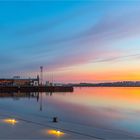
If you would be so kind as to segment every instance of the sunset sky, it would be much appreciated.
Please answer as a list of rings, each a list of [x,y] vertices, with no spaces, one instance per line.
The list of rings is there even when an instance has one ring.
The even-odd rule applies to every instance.
[[[23,77],[35,77],[39,72],[39,67],[44,65],[44,80],[52,80],[52,76],[55,82],[100,82],[111,81],[134,80],[140,80],[140,1],[136,0],[108,1],[94,0],[89,1],[85,0],[55,1],[46,1],[41,2],[37,1],[26,1],[22,2],[16,1],[0,1],[0,77],[11,77],[15,75],[19,75]]]

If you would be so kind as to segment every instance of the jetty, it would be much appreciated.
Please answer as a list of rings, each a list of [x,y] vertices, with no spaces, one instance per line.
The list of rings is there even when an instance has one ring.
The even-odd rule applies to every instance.
[[[0,93],[7,92],[73,92],[74,88],[73,90],[73,86],[45,86],[41,85],[43,86],[0,86]]]

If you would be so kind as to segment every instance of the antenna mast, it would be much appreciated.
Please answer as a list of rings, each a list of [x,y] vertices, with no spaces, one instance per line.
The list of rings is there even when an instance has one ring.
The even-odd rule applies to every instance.
[[[43,83],[43,66],[40,66],[40,85],[44,84]]]

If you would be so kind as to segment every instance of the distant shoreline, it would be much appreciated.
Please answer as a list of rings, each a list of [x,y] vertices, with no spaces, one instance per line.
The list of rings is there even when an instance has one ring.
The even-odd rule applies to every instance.
[[[75,87],[140,87],[140,86],[80,86],[76,85],[78,86],[72,86]]]
[[[134,81],[136,82],[132,81],[124,81],[120,82],[115,82],[101,83],[84,83],[74,84],[70,84],[74,87],[140,87],[140,81]]]

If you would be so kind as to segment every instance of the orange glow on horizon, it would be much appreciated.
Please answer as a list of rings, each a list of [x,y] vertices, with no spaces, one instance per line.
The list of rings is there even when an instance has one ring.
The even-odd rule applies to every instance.
[[[81,73],[83,72],[75,73],[68,73],[64,75],[63,73],[63,75],[59,74],[58,75],[56,74],[54,78],[55,78],[56,81],[61,81],[68,82],[66,81],[71,82],[71,81],[74,82],[92,82],[96,81],[97,82],[116,81],[139,81],[140,79],[140,75],[139,71],[132,72],[122,71],[121,72],[117,71],[112,71],[100,72],[102,73],[98,72],[94,72],[88,71],[90,72],[85,72]]]

